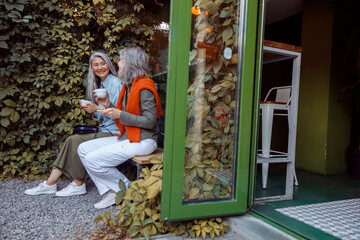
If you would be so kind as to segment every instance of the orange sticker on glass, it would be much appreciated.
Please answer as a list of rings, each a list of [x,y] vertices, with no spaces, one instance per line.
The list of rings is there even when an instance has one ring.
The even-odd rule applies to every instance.
[[[204,42],[197,42],[197,54],[198,58],[204,59],[212,61],[219,61],[220,59],[220,45]]]

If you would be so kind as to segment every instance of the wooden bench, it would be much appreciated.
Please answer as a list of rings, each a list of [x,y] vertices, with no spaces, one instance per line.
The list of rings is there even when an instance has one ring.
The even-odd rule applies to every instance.
[[[142,168],[147,165],[151,164],[150,158],[155,157],[160,158],[161,160],[161,156],[163,153],[163,149],[161,148],[157,148],[154,152],[148,155],[135,156],[130,159],[132,161],[128,161],[133,165],[136,166],[137,170],[136,179],[139,179],[139,175],[141,171]]]

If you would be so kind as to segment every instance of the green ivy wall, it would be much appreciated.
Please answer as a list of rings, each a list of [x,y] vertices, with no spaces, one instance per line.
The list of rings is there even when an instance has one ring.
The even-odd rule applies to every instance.
[[[75,1],[61,0],[8,0],[0,2],[0,146],[0,181],[16,177],[22,177],[26,179],[36,179],[45,177],[65,138],[71,134],[74,125],[85,123],[94,123],[89,114],[79,107],[79,99],[85,98],[85,85],[89,56],[95,51],[104,51],[115,61],[119,50],[128,46],[139,46],[152,54],[152,39],[153,34],[162,35],[155,27],[160,23],[153,13],[162,7],[155,1],[130,0],[126,1],[104,0],[79,0]]]

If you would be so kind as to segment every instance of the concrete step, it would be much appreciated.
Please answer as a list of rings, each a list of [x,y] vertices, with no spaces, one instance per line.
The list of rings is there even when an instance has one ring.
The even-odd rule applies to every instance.
[[[228,217],[223,220],[228,221],[229,225],[229,232],[222,237],[215,237],[214,239],[239,240],[294,240],[297,239],[283,232],[261,220],[249,214],[245,214],[245,215],[233,217]],[[165,235],[160,235],[152,237],[151,239],[166,240],[195,240],[192,238],[185,238],[171,234],[167,234]],[[196,238],[196,240],[200,240],[203,238]],[[145,239],[143,238],[139,238],[139,240]],[[206,239],[210,239],[208,236]]]

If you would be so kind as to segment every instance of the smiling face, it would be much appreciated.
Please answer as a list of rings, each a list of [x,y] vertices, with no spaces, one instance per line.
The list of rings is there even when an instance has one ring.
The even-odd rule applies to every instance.
[[[105,62],[103,58],[99,57],[95,57],[92,62],[92,66],[91,66],[93,71],[96,76],[100,77],[101,81],[104,81],[108,75],[109,73],[109,67],[106,62]]]

